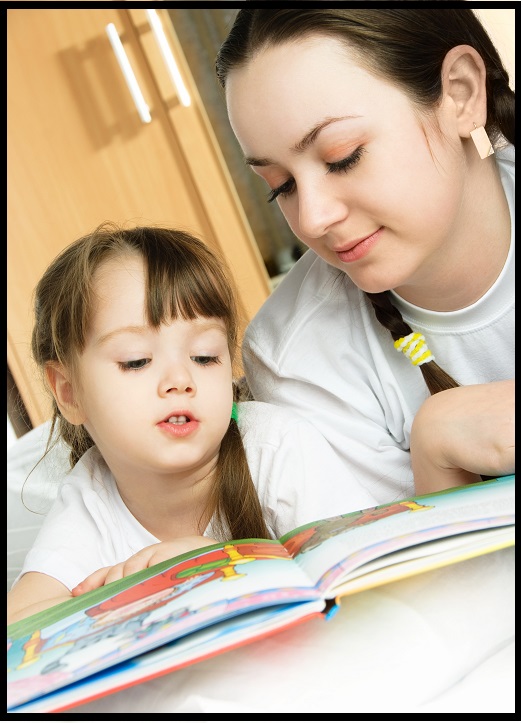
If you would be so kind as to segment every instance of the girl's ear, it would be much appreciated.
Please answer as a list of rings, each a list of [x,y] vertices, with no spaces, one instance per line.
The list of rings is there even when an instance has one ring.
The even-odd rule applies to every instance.
[[[54,397],[63,416],[68,422],[74,425],[79,425],[84,423],[85,419],[85,415],[76,398],[73,386],[70,380],[69,374],[65,368],[57,362],[52,362],[47,365],[45,371],[46,377]]]
[[[446,55],[442,65],[442,82],[443,102],[447,99],[453,103],[458,132],[461,137],[468,138],[475,126],[479,127],[485,125],[487,113],[486,82],[486,68],[483,60],[475,49],[467,45],[459,45],[451,49]]]

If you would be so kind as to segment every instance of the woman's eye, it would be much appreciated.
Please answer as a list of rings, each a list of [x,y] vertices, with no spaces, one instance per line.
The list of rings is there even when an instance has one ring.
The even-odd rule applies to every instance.
[[[215,356],[192,356],[190,359],[199,365],[204,366],[217,363],[220,363],[219,357]]]
[[[349,156],[339,161],[327,163],[327,173],[346,172],[356,166],[359,162],[364,152],[366,152],[365,148],[360,146]],[[295,180],[292,178],[269,192],[267,198],[268,202],[271,203],[279,197],[284,198],[292,194],[295,190]]]
[[[140,359],[123,362],[118,362],[119,367],[124,371],[133,370],[137,370],[143,368],[152,360],[145,358],[144,359]]]
[[[268,203],[273,202],[276,198],[280,197],[284,198],[289,195],[294,191],[295,187],[294,179],[291,178],[287,181],[278,187],[271,190],[268,194],[267,199]]]
[[[327,164],[328,169],[327,173],[345,172],[351,169],[357,165],[366,149],[360,146],[349,156],[339,161],[328,163]]]

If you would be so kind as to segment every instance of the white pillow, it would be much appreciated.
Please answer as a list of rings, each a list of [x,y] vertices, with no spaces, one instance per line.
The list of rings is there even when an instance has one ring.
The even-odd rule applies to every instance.
[[[61,483],[70,469],[68,447],[62,442],[57,443],[50,453],[44,457],[45,450],[50,430],[50,422],[45,422],[24,435],[8,448],[7,453],[7,591],[19,573],[26,555],[36,537],[44,518],[56,496]]]

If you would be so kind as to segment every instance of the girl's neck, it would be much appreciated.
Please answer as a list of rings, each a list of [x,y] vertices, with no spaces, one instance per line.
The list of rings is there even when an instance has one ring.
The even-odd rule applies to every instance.
[[[117,484],[122,500],[131,513],[145,529],[162,542],[184,536],[203,535],[210,519],[207,508],[214,476],[214,469],[203,478],[183,485],[171,480],[163,480],[158,484],[136,487]]]

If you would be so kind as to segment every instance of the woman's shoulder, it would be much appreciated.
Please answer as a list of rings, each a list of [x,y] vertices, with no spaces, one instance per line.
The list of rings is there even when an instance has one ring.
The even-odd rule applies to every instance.
[[[360,315],[367,306],[364,295],[355,285],[347,275],[331,266],[309,249],[294,265],[264,303],[248,326],[245,335],[245,345],[266,348],[276,347],[275,351],[288,346],[296,334],[301,335],[305,331],[327,326],[331,328],[339,323],[341,310],[343,310],[343,323],[346,327],[349,316]]]
[[[247,401],[238,403],[238,423],[244,443],[252,444],[271,445],[280,448],[284,439],[289,436],[305,436],[311,439],[317,437],[323,443],[324,439],[320,433],[307,419],[291,408],[261,401]]]
[[[496,160],[500,175],[505,185],[505,189],[507,193],[514,193],[515,171],[515,147],[512,145],[507,145],[496,151]]]
[[[290,269],[267,300],[264,306],[291,307],[295,311],[301,306],[305,307],[310,304],[324,303],[330,299],[349,293],[357,288],[347,275],[327,263],[313,251],[309,249]]]

